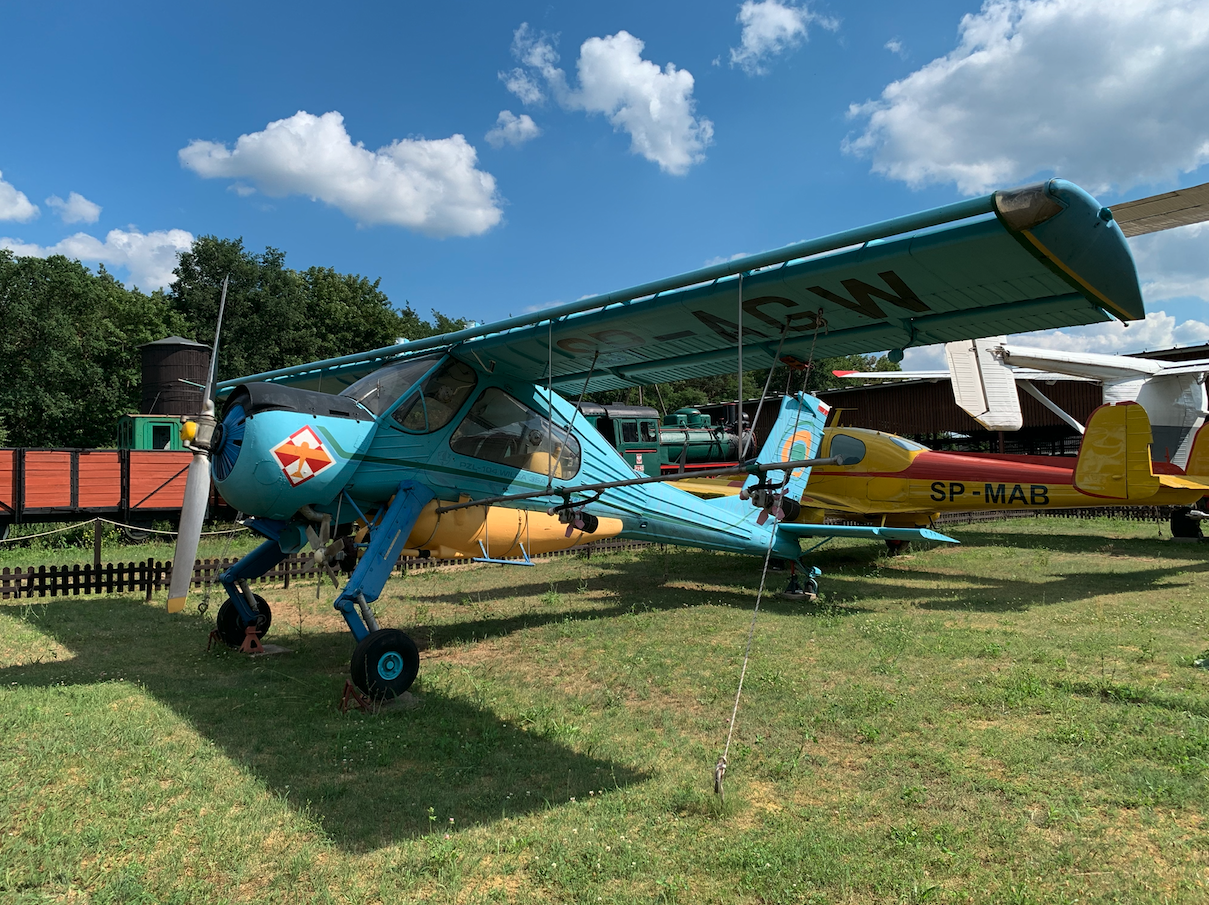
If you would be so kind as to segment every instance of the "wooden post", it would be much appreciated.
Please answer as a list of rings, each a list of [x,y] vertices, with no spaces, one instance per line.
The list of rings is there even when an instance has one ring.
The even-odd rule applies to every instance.
[[[98,518],[94,520],[94,536],[93,541],[94,563],[94,567],[99,569],[101,564],[101,555],[102,537],[101,520]]]

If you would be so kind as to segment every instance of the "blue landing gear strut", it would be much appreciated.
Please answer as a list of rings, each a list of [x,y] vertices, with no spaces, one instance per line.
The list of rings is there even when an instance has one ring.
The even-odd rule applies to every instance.
[[[360,691],[375,700],[397,697],[410,687],[418,673],[419,655],[414,641],[399,629],[380,629],[370,604],[378,598],[421,511],[435,496],[426,486],[408,480],[400,484],[395,497],[371,531],[370,542],[334,606],[343,616],[357,641],[351,663],[352,681]]]
[[[247,579],[262,576],[286,557],[277,541],[284,523],[268,520],[253,520],[252,528],[268,538],[254,550],[239,560],[218,577],[226,590],[228,599],[220,606],[217,616],[216,634],[226,644],[249,653],[261,651],[260,641],[271,625],[272,614],[268,604],[262,597],[251,592]]]

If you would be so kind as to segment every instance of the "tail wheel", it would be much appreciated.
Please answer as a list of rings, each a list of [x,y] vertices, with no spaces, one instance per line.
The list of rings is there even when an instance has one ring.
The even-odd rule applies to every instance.
[[[368,635],[358,643],[353,655],[351,665],[351,678],[356,687],[372,699],[381,700],[401,696],[413,683],[419,670],[419,653],[414,641],[399,629],[381,629]]]
[[[888,555],[893,556],[908,552],[910,542],[906,540],[896,539],[888,539],[884,542],[886,543]]]
[[[228,646],[237,648],[241,646],[246,636],[246,625],[238,609],[232,601],[228,599],[219,608],[216,620],[216,628],[221,638]],[[256,633],[258,638],[263,638],[270,628],[272,619],[271,609],[265,600],[259,595],[253,595],[258,608],[256,623]]]

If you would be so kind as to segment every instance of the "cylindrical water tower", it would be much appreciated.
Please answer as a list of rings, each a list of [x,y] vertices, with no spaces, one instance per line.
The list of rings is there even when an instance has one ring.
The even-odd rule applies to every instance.
[[[146,415],[196,415],[201,409],[203,388],[208,374],[210,351],[208,346],[177,336],[172,336],[140,346],[142,382],[140,413]]]

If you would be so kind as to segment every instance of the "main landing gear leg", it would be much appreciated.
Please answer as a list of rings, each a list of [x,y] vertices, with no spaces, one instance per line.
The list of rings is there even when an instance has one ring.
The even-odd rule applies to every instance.
[[[259,641],[269,630],[272,617],[269,605],[262,597],[251,592],[247,580],[263,575],[285,558],[278,541],[281,524],[265,520],[252,526],[268,538],[254,550],[243,557],[219,576],[219,580],[226,590],[228,599],[219,607],[216,631],[219,638],[229,646],[253,653],[260,648]]]
[[[360,691],[375,701],[399,696],[411,686],[418,672],[419,656],[415,643],[399,629],[380,629],[370,604],[378,598],[422,509],[435,496],[430,489],[415,482],[407,481],[402,483],[378,525],[372,529],[369,545],[333,606],[343,615],[357,642],[351,664],[352,681]]]
[[[822,574],[820,569],[816,567],[807,567],[791,564],[791,572],[789,584],[781,596],[786,599],[810,602],[818,598],[818,579]],[[801,575],[805,575],[804,580]]]

